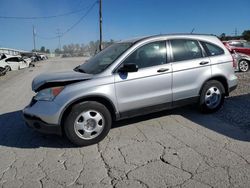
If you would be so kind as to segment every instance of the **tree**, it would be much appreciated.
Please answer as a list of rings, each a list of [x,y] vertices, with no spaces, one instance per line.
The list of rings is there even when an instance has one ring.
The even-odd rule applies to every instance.
[[[246,40],[250,41],[250,30],[245,30],[242,34],[243,38]]]
[[[40,50],[40,52],[44,52],[43,53],[45,52],[45,47],[43,45]]]
[[[218,37],[222,40],[225,40],[226,36],[226,35],[227,34],[223,33]]]
[[[49,55],[50,51],[49,49],[48,49],[46,49],[46,53],[48,53]]]

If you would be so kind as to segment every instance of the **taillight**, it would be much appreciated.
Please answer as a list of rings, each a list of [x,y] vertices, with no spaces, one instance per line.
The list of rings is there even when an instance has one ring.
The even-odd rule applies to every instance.
[[[236,59],[235,54],[231,54],[231,55],[233,59],[233,68],[236,68],[237,66],[237,57]]]

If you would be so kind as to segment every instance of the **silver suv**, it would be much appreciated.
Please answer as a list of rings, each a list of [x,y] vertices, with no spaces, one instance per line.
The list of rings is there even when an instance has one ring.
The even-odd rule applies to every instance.
[[[205,113],[213,112],[219,109],[223,105],[224,99],[237,85],[237,78],[234,73],[233,66],[233,60],[231,55],[217,37],[208,35],[160,35],[125,41],[116,43],[105,49],[83,64],[77,67],[72,71],[49,74],[43,74],[33,79],[32,88],[37,93],[30,103],[23,111],[26,123],[31,127],[41,131],[59,134],[65,134],[70,141],[77,145],[83,146],[96,143],[103,139],[108,133],[111,127],[113,121],[172,108],[192,103],[197,103],[201,111]]]

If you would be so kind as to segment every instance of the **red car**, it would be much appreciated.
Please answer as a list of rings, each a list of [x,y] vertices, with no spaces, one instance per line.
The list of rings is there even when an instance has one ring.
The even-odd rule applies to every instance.
[[[248,42],[245,40],[232,40],[228,41],[223,41],[223,44],[231,51],[233,51],[234,49],[234,51],[248,55],[250,55],[250,42]]]
[[[248,42],[244,40],[231,40],[229,41],[223,41],[223,43],[232,54],[237,56],[237,70],[241,71],[242,72],[247,72],[250,68],[250,42]]]

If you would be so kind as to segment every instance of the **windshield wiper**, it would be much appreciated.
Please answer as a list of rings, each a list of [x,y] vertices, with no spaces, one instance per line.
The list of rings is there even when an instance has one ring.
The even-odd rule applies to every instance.
[[[79,66],[75,67],[73,70],[77,72],[86,73],[83,69],[80,68],[80,64]]]

